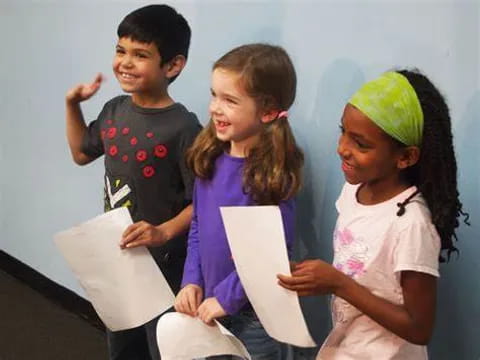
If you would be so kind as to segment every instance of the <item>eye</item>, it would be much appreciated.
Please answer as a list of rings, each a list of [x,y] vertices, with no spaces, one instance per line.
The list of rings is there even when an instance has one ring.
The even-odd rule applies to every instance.
[[[121,48],[119,48],[117,47],[115,51],[117,54],[124,54],[125,52],[125,50]]]
[[[142,53],[138,53],[137,52],[136,57],[141,58],[143,59],[148,57],[146,54]]]
[[[227,103],[231,104],[235,104],[239,103],[234,99],[232,98],[228,98],[227,96],[226,101]]]
[[[355,140],[355,143],[357,147],[361,150],[367,150],[371,147],[369,145],[362,142],[358,140]]]
[[[344,134],[345,133],[345,129],[343,125],[341,124],[340,123],[339,127],[341,134]]]

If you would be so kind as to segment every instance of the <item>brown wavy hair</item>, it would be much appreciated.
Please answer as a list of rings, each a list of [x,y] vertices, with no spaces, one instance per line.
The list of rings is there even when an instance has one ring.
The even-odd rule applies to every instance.
[[[247,154],[243,174],[243,183],[244,191],[250,195],[255,203],[261,205],[277,205],[281,201],[291,198],[298,192],[302,184],[302,173],[304,157],[302,151],[297,145],[288,120],[287,116],[277,116],[276,120],[266,123],[262,123],[262,133],[259,142],[253,146]],[[220,68],[239,74],[246,93],[255,100],[258,108],[266,112],[273,111],[280,112],[289,109],[294,101],[296,93],[296,74],[290,58],[282,47],[265,44],[248,44],[233,49],[216,61],[212,70]],[[218,156],[229,149],[229,142],[223,142],[217,138],[214,123],[210,120],[209,124],[200,133],[191,147],[187,152],[187,163],[197,176],[204,179],[212,178],[214,170],[215,160]]]

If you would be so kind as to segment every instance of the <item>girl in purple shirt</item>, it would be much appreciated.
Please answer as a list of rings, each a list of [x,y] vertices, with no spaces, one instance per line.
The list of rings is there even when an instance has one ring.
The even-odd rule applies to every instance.
[[[199,318],[210,325],[217,318],[245,344],[253,359],[280,359],[280,344],[268,336],[252,310],[235,268],[219,210],[221,206],[278,205],[281,209],[288,250],[292,247],[294,231],[295,209],[293,198],[300,188],[303,153],[297,146],[289,124],[287,111],[294,101],[296,89],[296,74],[288,54],[280,47],[263,44],[251,44],[235,48],[219,59],[213,66],[210,104],[209,109],[211,120],[197,138],[187,155],[187,161],[197,177],[195,182],[193,198],[194,210],[189,236],[187,254],[181,290],[175,302],[175,310]]]

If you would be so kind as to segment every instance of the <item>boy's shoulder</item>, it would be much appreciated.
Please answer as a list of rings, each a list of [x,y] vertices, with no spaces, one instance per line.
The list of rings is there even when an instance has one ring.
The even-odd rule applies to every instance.
[[[104,105],[105,108],[110,107],[124,106],[128,106],[130,103],[130,96],[126,95],[119,95],[117,96],[116,96],[107,101]]]
[[[179,119],[183,122],[185,126],[191,127],[192,126],[194,127],[201,126],[199,121],[198,118],[195,113],[186,108],[182,103],[176,103],[172,106],[174,106],[179,115]]]

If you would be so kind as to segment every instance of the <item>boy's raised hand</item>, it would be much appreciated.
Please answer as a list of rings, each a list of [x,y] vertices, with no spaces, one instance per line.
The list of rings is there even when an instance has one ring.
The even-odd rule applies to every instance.
[[[202,321],[208,325],[214,325],[213,320],[217,318],[226,316],[227,315],[225,311],[221,305],[215,297],[211,297],[206,299],[202,302],[198,308],[198,316]]]
[[[174,307],[177,312],[184,313],[191,316],[195,317],[197,314],[197,310],[202,300],[203,296],[203,291],[201,287],[197,285],[193,284],[188,284],[181,289],[177,296],[175,300]]]
[[[78,84],[67,92],[66,97],[67,102],[78,103],[87,100],[97,92],[104,78],[102,74],[98,73],[92,83],[88,83]]]
[[[130,248],[141,246],[160,246],[166,243],[170,239],[167,233],[165,224],[155,226],[147,222],[143,221],[139,221],[127,227],[122,236],[120,244],[121,249]]]
[[[346,275],[339,271],[331,265],[321,260],[306,260],[295,265],[292,272],[292,276],[277,275],[279,285],[287,289],[297,292],[299,296],[334,294],[341,287]]]

